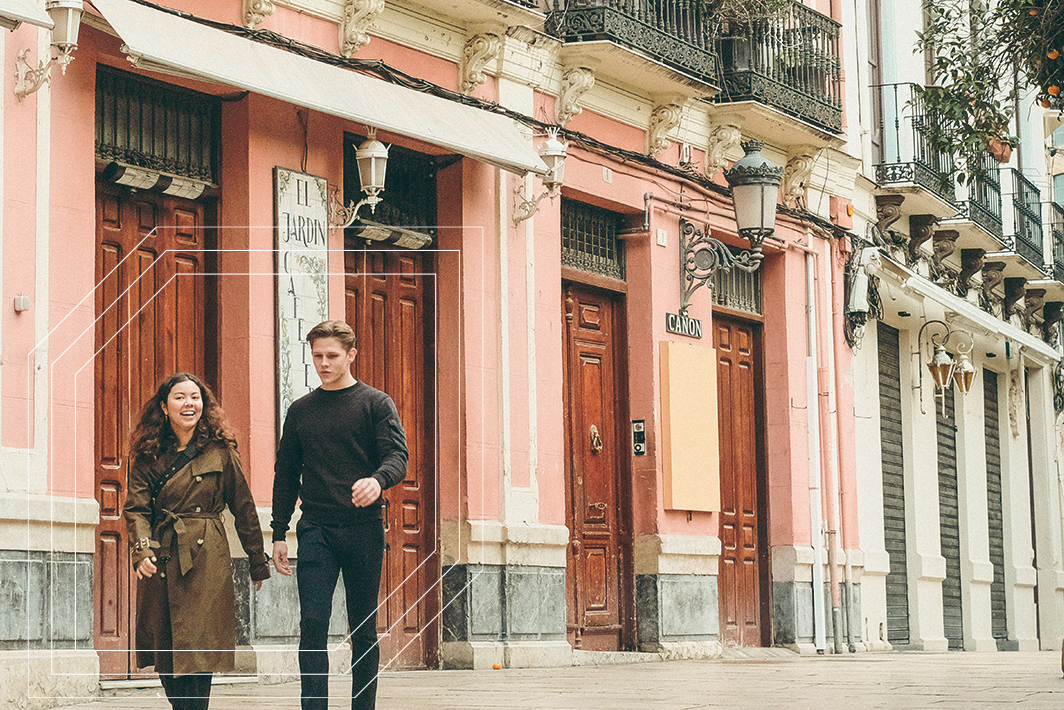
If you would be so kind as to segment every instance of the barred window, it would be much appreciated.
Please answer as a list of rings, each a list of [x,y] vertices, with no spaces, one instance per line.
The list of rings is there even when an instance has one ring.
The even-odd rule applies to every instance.
[[[735,267],[730,270],[718,269],[715,273],[712,293],[714,304],[735,310],[758,315],[762,314],[761,269],[751,273]]]
[[[625,278],[623,242],[617,238],[622,218],[620,214],[571,200],[563,198],[561,208],[562,264],[580,270],[621,280]]]

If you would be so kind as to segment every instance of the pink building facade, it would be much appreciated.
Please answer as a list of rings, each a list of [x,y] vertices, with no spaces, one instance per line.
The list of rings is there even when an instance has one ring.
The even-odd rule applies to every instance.
[[[261,3],[175,1],[179,13],[131,0],[101,0],[84,15],[74,61],[37,92],[16,99],[9,70],[2,105],[2,296],[0,400],[3,480],[0,557],[22,605],[0,625],[0,668],[14,697],[51,698],[93,694],[100,680],[140,677],[129,651],[135,595],[121,514],[128,436],[143,403],[171,370],[198,371],[211,383],[238,432],[244,467],[268,532],[274,454],[286,396],[314,384],[297,334],[319,317],[347,318],[359,335],[356,375],[395,398],[412,446],[409,478],[387,494],[389,542],[378,623],[386,668],[570,665],[574,652],[637,650],[673,657],[717,655],[726,645],[863,649],[852,352],[844,335],[855,163],[847,154],[839,3],[795,3],[785,18],[834,60],[816,75],[780,72],[775,93],[762,88],[750,39],[734,34],[710,42],[644,17],[645,47],[626,33],[637,21],[606,5],[563,15],[533,3],[341,3],[321,1]],[[276,575],[256,594],[242,584],[241,669],[269,680],[293,678],[299,624],[295,584]],[[743,155],[739,140],[757,139],[783,172],[776,227],[755,272],[729,266],[751,248],[738,234],[725,171]],[[373,133],[390,148],[383,202],[348,229],[332,227],[337,206],[361,200],[354,150]],[[568,148],[561,190],[526,218],[547,169],[536,154],[555,125]],[[1,40],[6,68],[48,53],[49,31],[26,22]],[[704,288],[684,276],[703,238],[717,239],[719,267]],[[622,15],[621,30],[593,11]]]

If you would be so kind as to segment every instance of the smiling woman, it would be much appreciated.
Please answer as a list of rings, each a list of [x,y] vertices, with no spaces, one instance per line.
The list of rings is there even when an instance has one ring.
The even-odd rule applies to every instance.
[[[229,507],[243,547],[250,559],[250,574],[257,590],[270,574],[258,518],[225,415],[209,388],[197,376],[179,372],[166,379],[145,406],[131,445],[131,461],[125,515],[133,549],[132,560],[138,581],[136,646],[138,667],[154,666],[174,708],[207,709],[213,672],[233,671],[235,642],[235,600],[229,544],[220,514]]]

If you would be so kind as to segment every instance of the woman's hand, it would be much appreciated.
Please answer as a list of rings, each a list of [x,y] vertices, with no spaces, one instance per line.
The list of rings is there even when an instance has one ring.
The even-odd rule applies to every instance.
[[[261,590],[263,582],[263,580],[258,580],[254,582],[255,591],[257,592]]]
[[[150,578],[157,570],[155,557],[151,557],[142,559],[135,567],[135,571],[138,579]]]

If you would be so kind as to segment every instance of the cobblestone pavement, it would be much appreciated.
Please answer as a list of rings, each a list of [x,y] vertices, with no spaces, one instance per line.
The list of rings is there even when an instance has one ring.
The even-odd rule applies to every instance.
[[[1064,685],[1058,652],[973,654],[867,653],[849,656],[805,657],[778,655],[772,658],[701,661],[676,661],[538,669],[390,672],[381,676],[378,698],[378,710],[495,710],[500,709],[577,710],[632,710],[725,708],[864,709],[966,708],[974,710],[1006,707],[1061,710],[1064,706]],[[250,682],[215,686],[211,710],[234,710],[299,708],[299,683],[267,684]],[[71,706],[69,710],[164,710],[170,707],[158,688],[135,691],[110,691],[134,694],[103,698]],[[331,680],[332,696],[330,708],[348,708],[349,679],[337,676]]]

